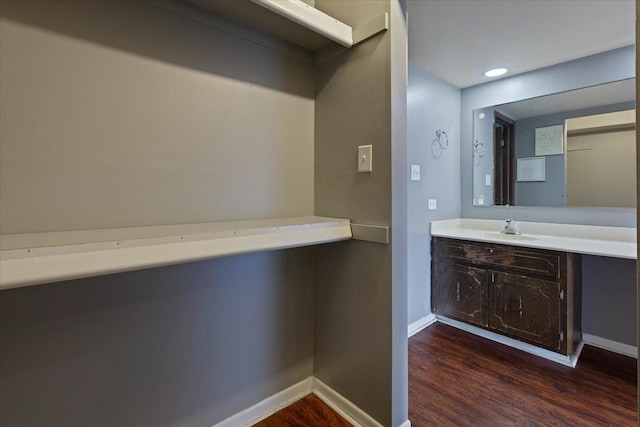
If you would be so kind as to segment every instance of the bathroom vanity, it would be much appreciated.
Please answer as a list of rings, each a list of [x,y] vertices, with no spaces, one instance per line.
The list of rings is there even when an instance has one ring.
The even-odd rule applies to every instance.
[[[591,226],[521,222],[516,225],[523,235],[507,235],[499,233],[505,221],[490,220],[456,219],[431,222],[432,289],[431,296],[432,310],[440,320],[459,326],[469,325],[471,332],[487,331],[493,335],[487,337],[501,336],[523,343],[523,349],[574,366],[581,347],[581,310],[582,254],[609,256],[632,259],[636,258],[635,228]],[[551,351],[560,357],[548,357]]]
[[[577,254],[520,247],[509,245],[434,237],[432,241],[432,308],[434,313],[449,317],[567,355],[574,353],[580,341],[580,323],[581,256]]]

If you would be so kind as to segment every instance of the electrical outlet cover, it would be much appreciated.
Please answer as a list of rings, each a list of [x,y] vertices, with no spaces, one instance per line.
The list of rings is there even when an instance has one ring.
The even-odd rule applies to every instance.
[[[411,173],[410,180],[413,181],[420,181],[420,166],[418,165],[411,165]]]

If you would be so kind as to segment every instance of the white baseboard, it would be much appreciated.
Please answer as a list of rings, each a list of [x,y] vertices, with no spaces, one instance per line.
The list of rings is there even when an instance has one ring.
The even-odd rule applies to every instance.
[[[333,389],[315,377],[310,377],[282,391],[275,394],[248,408],[237,413],[218,423],[213,427],[245,427],[250,426],[272,415],[285,407],[311,393],[315,394],[319,398],[355,427],[381,427],[383,426],[358,407]],[[399,427],[411,427],[409,419]]]
[[[411,427],[411,424],[410,420],[407,420],[398,427]]]
[[[313,393],[322,400],[350,423],[356,427],[381,427],[383,426],[355,405],[333,389],[315,377],[313,383]]]
[[[575,367],[582,349],[583,344],[581,342],[576,350],[575,354],[571,356],[567,356],[526,343],[474,326],[445,317],[437,316],[438,321],[457,328],[491,340],[526,352],[569,367]]]
[[[600,337],[588,334],[583,334],[583,342],[589,345],[616,353],[621,354],[638,359],[638,348],[630,345],[625,344],[610,340]]]
[[[311,393],[313,389],[313,377],[309,377],[304,380],[282,391],[277,393],[246,409],[214,425],[214,427],[227,427],[250,426],[264,419],[294,402]]]
[[[424,329],[437,321],[436,315],[432,313],[408,325],[408,337],[412,336]],[[404,425],[400,427],[405,427]]]

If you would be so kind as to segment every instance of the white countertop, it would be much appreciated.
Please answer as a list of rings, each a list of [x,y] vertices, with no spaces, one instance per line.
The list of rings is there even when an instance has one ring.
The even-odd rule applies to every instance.
[[[637,239],[636,228],[578,225],[529,222],[512,222],[523,235],[505,235],[500,233],[506,221],[496,220],[485,220],[461,218],[431,222],[431,235],[436,236],[475,241],[507,244],[515,246],[529,247],[592,255],[631,259],[637,259]]]

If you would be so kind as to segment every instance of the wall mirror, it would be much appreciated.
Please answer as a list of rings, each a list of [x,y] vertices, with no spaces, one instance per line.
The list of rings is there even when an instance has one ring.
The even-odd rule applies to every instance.
[[[636,190],[635,79],[627,79],[590,87],[499,105],[480,108],[473,111],[473,205],[478,206],[507,205],[526,206],[636,208]]]

